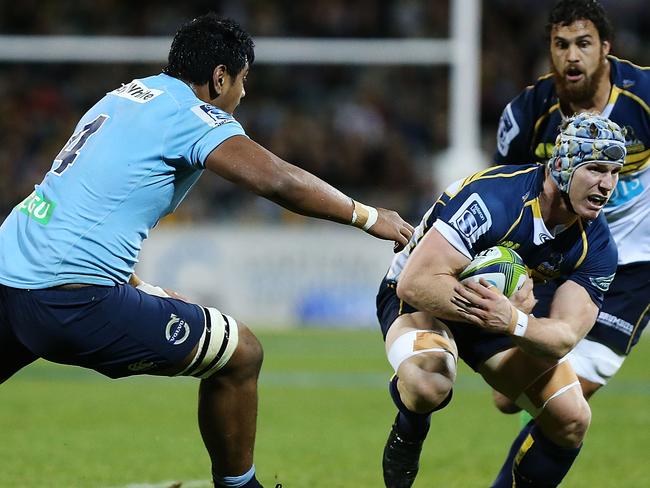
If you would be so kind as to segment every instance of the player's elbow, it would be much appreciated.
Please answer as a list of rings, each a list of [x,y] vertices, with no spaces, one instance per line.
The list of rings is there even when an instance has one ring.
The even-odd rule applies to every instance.
[[[546,356],[552,359],[558,360],[562,358],[568,354],[577,344],[577,340],[570,334],[558,336],[554,342],[551,346],[547,348],[547,352]]]
[[[413,279],[408,276],[403,276],[397,284],[396,293],[400,300],[409,304],[413,305],[417,303],[418,289],[417,282]]]

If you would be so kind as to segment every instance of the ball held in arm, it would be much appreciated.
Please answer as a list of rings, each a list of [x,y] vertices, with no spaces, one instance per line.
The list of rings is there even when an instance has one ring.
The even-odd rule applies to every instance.
[[[514,250],[501,246],[493,246],[477,254],[467,267],[459,274],[458,278],[461,283],[471,281],[477,282],[482,278],[495,287],[509,298],[511,296],[522,287],[528,275],[527,269],[522,259]]]

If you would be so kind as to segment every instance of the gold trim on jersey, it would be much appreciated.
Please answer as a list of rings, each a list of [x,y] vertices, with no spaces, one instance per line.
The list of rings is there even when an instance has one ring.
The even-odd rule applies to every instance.
[[[588,248],[588,242],[582,219],[577,219],[578,224],[579,226],[583,244],[583,250],[582,254],[576,263],[574,269],[578,268],[584,260],[587,254]]]
[[[627,96],[632,99],[645,109],[645,111],[650,114],[650,108],[646,102],[641,98],[637,95],[627,90],[621,89],[617,87],[614,87],[619,90],[621,95],[623,95]]]
[[[613,85],[611,90],[609,100],[608,98],[607,105],[613,106],[616,102],[617,101],[619,96],[623,91],[623,89],[615,85]]]
[[[484,179],[505,178],[509,178],[513,177],[533,171],[540,169],[538,165],[528,168],[516,171],[512,173],[498,173],[489,175],[485,175],[486,172],[499,169],[505,167],[512,167],[505,165],[499,165],[501,166],[496,166],[472,175],[467,182],[467,184],[480,180]],[[463,186],[465,186],[465,182],[463,182]]]
[[[499,241],[500,242],[504,241],[516,227],[520,222],[527,207],[532,207],[531,209],[534,218],[536,216],[535,211],[537,210],[538,214],[537,216],[541,219],[541,212],[539,208],[538,198],[535,199],[525,202],[519,215],[515,220],[508,230],[504,235]],[[537,203],[537,205],[534,204]]]
[[[533,133],[533,141],[537,139],[537,135],[539,128],[543,121],[550,117],[555,110],[559,110],[560,106],[559,102],[549,107],[546,113],[540,116],[535,123]]]
[[[650,304],[648,304],[640,316],[635,325],[630,336],[630,338],[627,345],[625,350],[625,354],[629,353],[632,346],[632,343],[636,333],[644,317],[648,312],[650,308]]]
[[[628,60],[619,58],[611,54],[606,57],[611,58],[612,58],[622,63],[624,63],[641,70],[650,70],[650,67],[646,67],[637,65]]]
[[[646,168],[650,165],[650,149],[638,153],[626,155],[625,163],[623,167],[620,172],[621,175],[627,175],[633,173],[638,172]]]

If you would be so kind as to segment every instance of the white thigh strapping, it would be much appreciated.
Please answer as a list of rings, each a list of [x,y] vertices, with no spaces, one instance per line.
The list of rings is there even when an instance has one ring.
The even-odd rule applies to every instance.
[[[446,345],[449,341],[432,330],[413,330],[403,334],[396,339],[391,346],[387,354],[388,360],[396,373],[402,362],[411,357],[421,354],[431,352],[445,352],[451,354],[456,359],[454,353]]]
[[[192,376],[202,378],[208,378],[224,366],[232,356],[238,344],[238,327],[236,321],[231,317],[223,314],[215,308],[203,308],[206,320],[204,330],[199,342],[196,355],[190,364],[176,376]]]

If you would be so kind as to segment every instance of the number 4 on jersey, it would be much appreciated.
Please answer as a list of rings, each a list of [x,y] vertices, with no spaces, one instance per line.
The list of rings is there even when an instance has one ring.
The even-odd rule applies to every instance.
[[[79,153],[90,137],[100,129],[104,123],[110,116],[101,114],[91,122],[82,127],[83,128],[71,136],[53,162],[60,164],[52,170],[55,175],[61,175],[69,166],[73,164]]]

